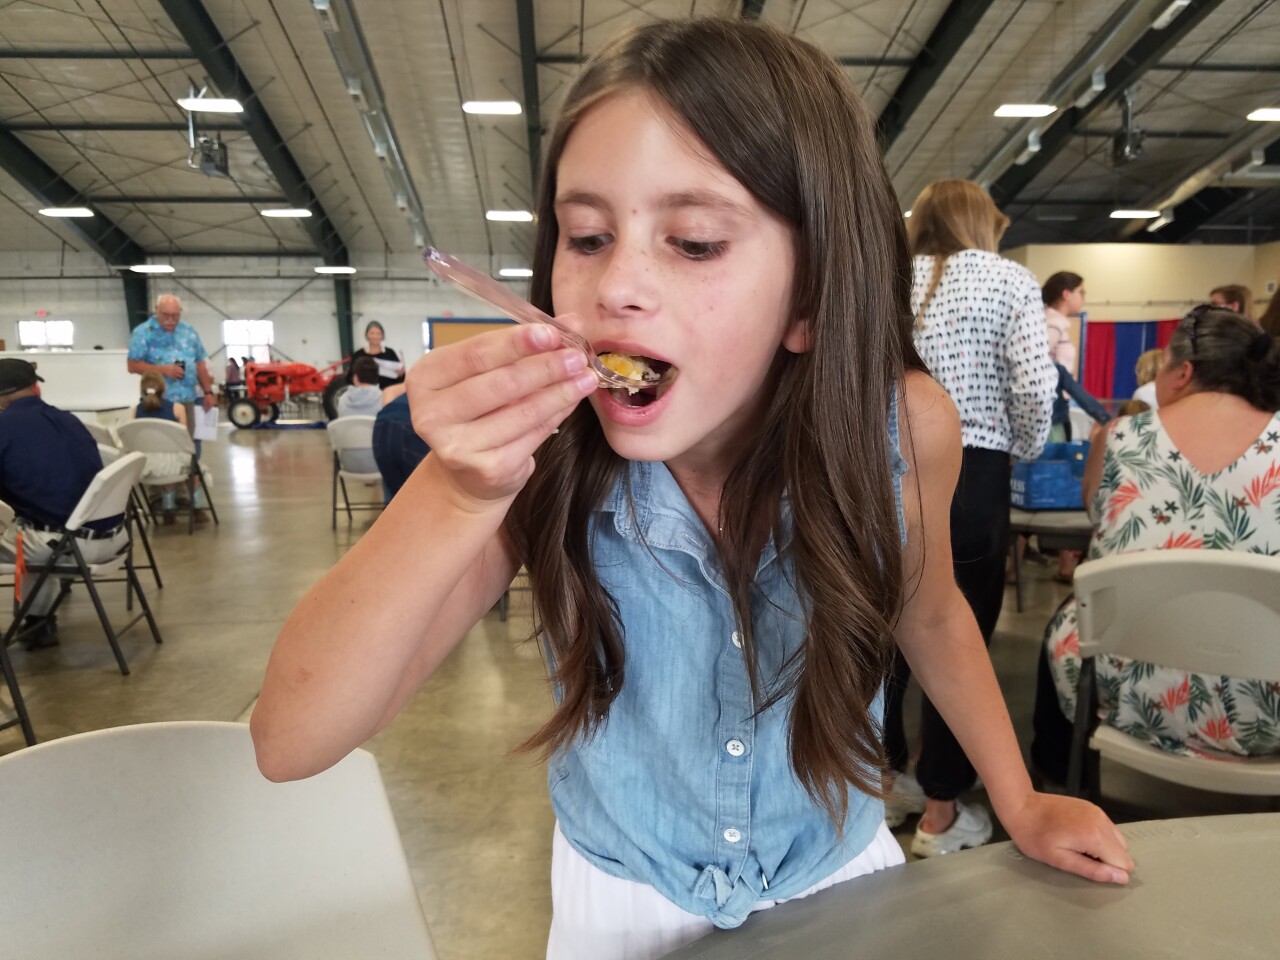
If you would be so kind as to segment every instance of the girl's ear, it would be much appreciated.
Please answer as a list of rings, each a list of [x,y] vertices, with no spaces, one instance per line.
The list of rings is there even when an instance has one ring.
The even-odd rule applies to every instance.
[[[782,340],[782,347],[793,353],[808,353],[812,348],[812,321],[806,318],[792,321]]]

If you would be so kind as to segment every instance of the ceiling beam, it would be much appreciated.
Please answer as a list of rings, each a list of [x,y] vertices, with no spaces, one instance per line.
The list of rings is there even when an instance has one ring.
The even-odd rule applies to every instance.
[[[44,207],[83,206],[85,202],[81,194],[12,132],[0,125],[0,166]],[[93,218],[63,218],[57,222],[79,238],[108,264],[137,263],[144,261],[147,256],[142,247],[110,219],[98,211]]]
[[[1280,73],[1280,63],[1217,63],[1183,62],[1160,62],[1149,69],[1161,71],[1190,72],[1251,73]]]
[[[1195,169],[1142,199],[1137,206],[1146,209],[1172,209],[1173,222],[1154,232],[1148,232],[1146,222],[1128,222],[1117,231],[1116,240],[1141,240],[1145,242],[1175,242],[1193,232],[1252,192],[1247,188],[1224,187],[1222,180],[1240,160],[1256,149],[1264,149],[1264,164],[1280,163],[1280,140],[1274,140],[1275,131],[1262,124],[1248,126],[1212,158],[1197,160]],[[1267,183],[1258,183],[1257,188],[1265,188]]]
[[[198,58],[190,50],[169,49],[141,49],[137,48],[119,49],[31,49],[9,48],[0,50],[0,60],[20,59],[33,60],[171,60],[194,60]]]
[[[1077,130],[1097,120],[1164,55],[1174,48],[1198,25],[1221,4],[1223,0],[1193,0],[1162,30],[1147,28],[1107,72],[1105,88],[1084,108],[1073,106],[1067,108],[1040,135],[1040,148],[1025,163],[1012,165],[990,184],[989,192],[998,205],[1010,202],[1042,172],[1069,143]]]
[[[1191,129],[1185,130],[1157,130],[1143,129],[1142,134],[1147,139],[1183,139],[1226,140],[1232,135],[1227,132]],[[1090,128],[1079,128],[1073,131],[1072,136],[1112,138],[1116,133],[1116,129]]]
[[[911,117],[920,106],[988,10],[994,0],[951,0],[877,120],[877,129],[882,151],[887,151],[905,128]]]
[[[538,59],[534,13],[532,0],[516,0],[516,6],[527,138],[531,177],[531,195],[536,197],[539,189],[541,161],[541,142],[543,131],[540,109],[540,97],[537,71]]]
[[[78,120],[66,122],[28,121],[9,122],[5,125],[10,131],[33,132],[179,132],[184,134],[188,132],[188,124],[174,121],[111,121]],[[233,132],[244,131],[240,123],[222,121],[216,122],[201,121],[198,125],[197,133],[210,132]]]
[[[245,110],[240,116],[247,131],[291,206],[313,210],[313,216],[302,221],[302,226],[327,264],[347,264],[348,253],[341,237],[288,147],[205,7],[199,0],[157,0],[184,40],[197,56],[209,78],[222,95],[238,100]]]
[[[89,198],[89,202],[95,204],[274,204],[288,202],[286,197],[279,195],[102,195]]]

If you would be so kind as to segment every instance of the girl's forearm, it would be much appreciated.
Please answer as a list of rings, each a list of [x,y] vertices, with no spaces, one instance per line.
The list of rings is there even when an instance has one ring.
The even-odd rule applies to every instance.
[[[1005,702],[978,626],[958,587],[947,604],[944,617],[912,633],[929,639],[921,646],[902,636],[899,642],[913,672],[981,777],[996,813],[1001,819],[1017,810],[1033,790]]]
[[[272,780],[298,779],[324,770],[376,733],[414,660],[438,664],[449,650],[422,651],[425,642],[450,646],[458,640],[430,630],[453,591],[474,568],[503,521],[508,503],[481,505],[452,498],[429,455],[367,533],[297,604],[277,639],[251,725],[260,768]]]

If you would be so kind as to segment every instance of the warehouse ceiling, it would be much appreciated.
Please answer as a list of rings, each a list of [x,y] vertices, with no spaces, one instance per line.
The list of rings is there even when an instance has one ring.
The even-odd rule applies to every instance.
[[[0,0],[0,251],[95,251],[111,265],[190,254],[295,255],[374,266],[430,242],[496,270],[529,263],[533,226],[486,220],[485,211],[529,209],[542,135],[584,59],[625,25],[655,17],[745,15],[793,32],[838,57],[880,124],[888,165],[905,211],[922,186],[941,177],[970,177],[985,183],[1014,220],[1007,243],[1136,240],[1171,242],[1256,242],[1280,238],[1280,124],[1248,122],[1248,111],[1280,105],[1280,3],[1251,0],[1062,0],[202,0]],[[210,175],[191,148],[188,114],[174,102],[194,89],[244,102],[243,114],[197,114],[195,135],[226,154],[229,177]],[[992,111],[1006,102],[1051,102],[1058,111],[1038,120],[1000,119]],[[460,105],[470,99],[520,101],[524,113],[507,117],[466,115]],[[1168,224],[1110,219],[1121,206],[1164,210]],[[87,205],[94,217],[69,221],[39,215],[40,207]],[[268,218],[264,209],[305,206],[308,219]]]

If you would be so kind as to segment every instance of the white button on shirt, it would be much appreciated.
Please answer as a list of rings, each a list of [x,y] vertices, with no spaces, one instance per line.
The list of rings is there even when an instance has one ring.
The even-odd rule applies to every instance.
[[[740,757],[747,751],[743,742],[735,738],[728,741],[725,748],[728,753],[735,757]]]
[[[736,843],[740,841],[742,837],[740,831],[734,828],[728,828],[723,832],[724,839],[730,843]]]

